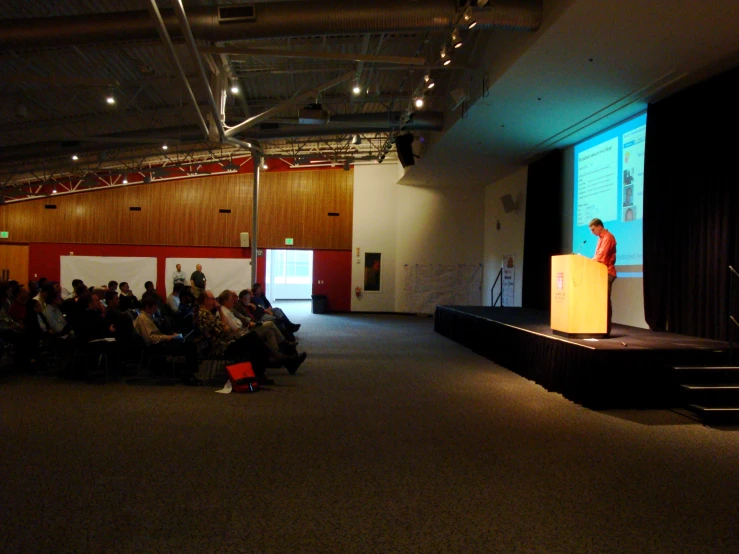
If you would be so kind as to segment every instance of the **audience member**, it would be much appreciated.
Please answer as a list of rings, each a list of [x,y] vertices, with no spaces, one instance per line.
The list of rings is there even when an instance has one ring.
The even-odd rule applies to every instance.
[[[235,307],[241,314],[246,316],[256,322],[273,322],[278,328],[287,340],[293,342],[296,340],[294,335],[290,328],[290,323],[284,319],[279,319],[273,315],[269,314],[260,306],[254,303],[252,292],[248,289],[243,289],[240,294],[238,303]]]
[[[244,289],[239,293],[238,297],[233,293],[232,303],[228,306],[234,315],[242,324],[255,331],[271,348],[280,350],[284,353],[291,355],[297,354],[296,347],[298,343],[290,333],[290,337],[285,336],[280,330],[274,321],[258,321],[254,311],[255,305],[251,304],[251,291]]]
[[[207,280],[205,276],[202,271],[202,265],[197,263],[196,270],[191,274],[190,281],[191,285],[194,296],[197,298],[204,292],[207,284]]]
[[[203,384],[193,376],[198,371],[198,354],[196,345],[191,342],[182,341],[182,336],[178,334],[165,334],[158,327],[153,317],[158,308],[156,300],[152,297],[148,297],[143,300],[143,308],[141,313],[134,323],[135,330],[141,336],[153,355],[185,356],[185,370],[182,375],[183,383],[187,385],[198,385]]]
[[[25,321],[26,309],[26,304],[29,299],[28,291],[21,287],[16,294],[15,298],[11,304],[8,313],[9,315],[14,321],[19,323]]]
[[[300,324],[295,324],[291,322],[280,308],[273,308],[271,304],[264,294],[263,289],[260,283],[254,283],[252,290],[252,295],[253,303],[262,308],[268,316],[266,319],[270,320],[273,318],[283,323],[287,331],[294,333],[300,329]]]
[[[179,314],[180,298],[180,293],[184,288],[184,284],[180,282],[174,284],[172,293],[168,296],[166,302],[167,306],[171,309],[174,314]]]
[[[71,330],[71,326],[61,311],[61,307],[63,302],[60,294],[55,294],[47,305],[43,312],[43,314],[47,321],[52,334],[60,336],[63,335],[67,335]]]
[[[118,288],[118,282],[114,280],[110,280],[112,281],[109,281],[107,287],[108,291],[110,291],[117,292]]]
[[[120,301],[119,308],[123,311],[140,308],[140,303],[137,297],[131,292],[129,284],[126,282],[122,282],[119,284],[120,294]]]
[[[124,349],[130,346],[133,336],[134,323],[130,316],[119,309],[120,300],[118,292],[108,289],[105,294],[107,308],[105,314],[104,318],[106,325],[115,329],[113,335],[121,346]]]

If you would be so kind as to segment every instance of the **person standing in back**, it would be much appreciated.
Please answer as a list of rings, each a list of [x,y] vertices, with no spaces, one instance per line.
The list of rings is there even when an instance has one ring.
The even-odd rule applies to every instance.
[[[201,263],[196,265],[196,270],[191,274],[190,281],[192,287],[193,293],[196,298],[206,290],[207,279],[202,271],[202,267]]]

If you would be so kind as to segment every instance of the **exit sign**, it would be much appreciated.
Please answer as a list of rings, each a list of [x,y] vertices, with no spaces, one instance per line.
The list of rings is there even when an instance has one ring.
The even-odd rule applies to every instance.
[[[0,238],[5,239],[9,238],[9,232],[5,231],[0,231]]]
[[[285,241],[285,245],[287,245],[292,246],[294,243],[293,238],[286,238]]]

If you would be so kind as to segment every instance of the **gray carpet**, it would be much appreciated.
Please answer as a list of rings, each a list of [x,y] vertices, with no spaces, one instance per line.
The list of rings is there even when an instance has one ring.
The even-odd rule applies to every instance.
[[[287,312],[304,325],[298,336],[310,357],[296,376],[271,369],[277,385],[253,395],[218,395],[212,388],[136,387],[121,383],[96,386],[44,377],[9,376],[0,385],[0,552],[275,552],[296,553],[657,552],[739,552],[739,433],[710,428],[670,411],[596,413],[575,405],[433,333],[430,317],[309,315],[301,305],[284,303]]]

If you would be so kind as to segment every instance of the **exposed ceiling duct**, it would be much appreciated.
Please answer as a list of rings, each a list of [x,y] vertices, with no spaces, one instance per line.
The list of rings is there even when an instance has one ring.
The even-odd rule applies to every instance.
[[[300,1],[188,8],[187,16],[195,39],[215,42],[339,34],[398,32],[409,32],[423,30],[447,30],[454,24],[458,14],[455,0],[425,0],[421,2],[404,2],[396,0],[355,0],[343,2],[321,0],[314,2]],[[126,12],[40,18],[8,19],[0,21],[0,50],[27,49],[135,41],[157,41],[159,37],[148,10]],[[533,31],[539,28],[542,18],[542,0],[498,0],[475,12],[478,29],[502,28]],[[173,10],[162,10],[161,14],[168,31],[174,37],[181,38],[182,34]],[[239,6],[246,16],[253,9],[253,17],[235,18],[231,16]]]

